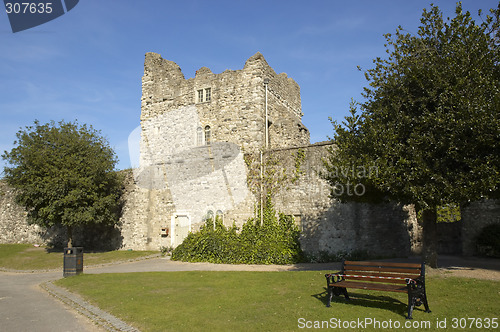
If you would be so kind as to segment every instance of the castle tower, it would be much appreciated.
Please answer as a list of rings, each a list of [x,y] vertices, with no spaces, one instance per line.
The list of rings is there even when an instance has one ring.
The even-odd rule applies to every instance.
[[[278,74],[268,65],[262,54],[258,53],[248,59],[242,70],[227,70],[219,74],[215,74],[205,67],[198,70],[195,77],[186,80],[178,65],[171,61],[166,60],[156,53],[146,53],[142,90],[141,122],[186,107],[194,106],[200,122],[199,127],[203,134],[199,142],[199,132],[195,133],[195,144],[202,145],[208,143],[205,136],[206,128],[210,141],[235,143],[246,152],[252,152],[265,148],[266,132],[265,128],[266,116],[266,100],[268,117],[268,148],[309,145],[309,132],[301,121],[302,115],[299,85],[284,73]]]
[[[152,248],[180,244],[189,231],[195,231],[203,222],[204,218],[219,216],[228,219],[228,224],[236,220],[241,222],[252,216],[255,198],[247,189],[247,169],[242,154],[280,147],[300,146],[309,144],[309,132],[301,122],[300,88],[296,82],[285,74],[276,74],[260,53],[248,58],[242,70],[227,70],[217,75],[205,67],[198,70],[194,78],[186,79],[179,66],[155,53],[146,53],[142,83],[141,120],[140,166],[135,172],[136,182],[142,188],[145,202],[143,228],[147,233],[147,242]],[[156,230],[170,229],[167,235],[164,230],[161,237],[155,235]]]

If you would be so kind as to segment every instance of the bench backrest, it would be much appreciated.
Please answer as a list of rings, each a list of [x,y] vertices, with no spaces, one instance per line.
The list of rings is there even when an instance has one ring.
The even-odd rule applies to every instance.
[[[345,279],[348,280],[368,281],[372,282],[389,283],[406,284],[406,278],[414,279],[425,274],[425,264],[407,263],[375,262],[361,261],[344,261],[343,263],[342,274],[346,275]]]

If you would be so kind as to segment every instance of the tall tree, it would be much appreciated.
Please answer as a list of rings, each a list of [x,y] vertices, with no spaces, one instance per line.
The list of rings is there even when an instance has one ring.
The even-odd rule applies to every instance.
[[[385,34],[387,58],[376,58],[372,69],[364,72],[369,85],[364,91],[365,102],[361,104],[360,115],[354,102],[351,106],[351,114],[342,125],[333,121],[335,146],[325,164],[328,171],[327,178],[333,187],[332,193],[342,201],[370,201],[386,199],[406,204],[414,204],[421,216],[424,234],[424,259],[432,266],[437,266],[436,240],[436,208],[448,204],[464,205],[483,198],[498,198],[500,181],[500,75],[499,18],[500,8],[493,10],[480,24],[476,24],[469,12],[464,12],[458,2],[455,18],[444,20],[437,5],[423,11],[420,28],[415,36],[398,27],[395,35]],[[355,183],[364,186],[363,195],[339,189]],[[359,172],[338,172],[339,169],[356,169],[361,167],[378,170],[362,176]]]
[[[28,211],[28,222],[47,228],[56,225],[66,227],[68,236],[68,247],[72,246],[72,231],[75,226],[93,224],[115,224],[119,217],[121,182],[114,168],[117,161],[115,154],[106,139],[90,126],[80,125],[76,122],[65,122],[41,124],[36,120],[33,126],[28,126],[18,132],[14,148],[9,152],[5,151],[1,157],[9,163],[4,169],[6,181],[17,190],[16,199]]]

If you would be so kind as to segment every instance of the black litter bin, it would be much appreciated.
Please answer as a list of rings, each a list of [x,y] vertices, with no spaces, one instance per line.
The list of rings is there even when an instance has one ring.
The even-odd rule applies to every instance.
[[[70,248],[64,248],[64,260],[63,273],[63,277],[73,276],[79,274],[83,272],[83,247],[72,247]]]

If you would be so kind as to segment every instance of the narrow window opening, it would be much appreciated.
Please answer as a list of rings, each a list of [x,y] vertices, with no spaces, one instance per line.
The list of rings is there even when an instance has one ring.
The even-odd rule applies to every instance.
[[[211,141],[211,131],[210,126],[207,125],[205,128],[205,143],[206,145],[210,145]]]
[[[219,219],[223,224],[224,220],[224,215],[222,211],[223,210],[217,210],[216,213],[216,219]]]
[[[198,147],[199,146],[203,145],[203,129],[200,127],[198,127],[197,130],[197,139],[196,143]]]
[[[211,88],[206,88],[205,91],[205,101],[207,102],[211,101]]]
[[[212,210],[208,210],[205,218],[206,221],[210,221],[212,224],[213,226],[214,231],[215,229],[215,219],[214,212]]]

